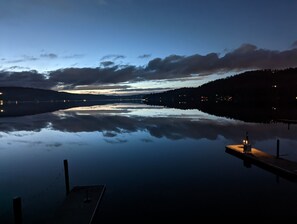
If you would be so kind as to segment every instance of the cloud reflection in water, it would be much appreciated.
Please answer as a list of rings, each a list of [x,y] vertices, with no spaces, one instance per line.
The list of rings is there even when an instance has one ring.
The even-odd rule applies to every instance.
[[[236,142],[240,141],[244,135],[246,131],[249,131],[251,139],[255,141],[266,140],[275,137],[290,139],[295,139],[295,135],[292,131],[282,132],[286,125],[284,124],[267,124],[247,123],[240,121],[218,117],[206,114],[197,110],[183,110],[138,104],[111,104],[105,105],[86,107],[81,107],[37,115],[12,118],[1,118],[0,127],[1,132],[12,134],[17,134],[20,132],[39,132],[43,129],[49,129],[64,132],[74,133],[85,132],[101,132],[102,136],[109,139],[113,138],[118,138],[117,142],[126,142],[120,136],[125,133],[132,133],[140,131],[149,133],[152,136],[158,138],[166,138],[174,140],[189,138],[194,139],[204,139],[214,140],[221,136],[228,140]],[[285,126],[280,129],[281,125]],[[4,133],[0,133],[2,137]],[[107,142],[115,142],[109,140]]]

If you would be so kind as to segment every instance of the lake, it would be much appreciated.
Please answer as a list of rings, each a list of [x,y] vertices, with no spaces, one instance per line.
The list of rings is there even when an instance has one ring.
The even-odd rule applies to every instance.
[[[280,140],[280,156],[297,162],[297,125],[282,123],[251,123],[238,120],[210,115],[196,109],[184,110],[140,104],[123,103],[74,108],[33,115],[0,118],[0,223],[13,223],[12,199],[17,196],[22,197],[24,223],[43,223],[51,217],[65,199],[65,186],[63,160],[68,159],[71,186],[106,184],[106,190],[99,208],[99,223],[117,223],[121,222],[140,223],[147,221],[163,221],[172,222],[190,219],[198,222],[202,216],[254,216],[297,215],[297,184],[291,181],[251,164],[246,164],[240,159],[225,152],[225,145],[241,143],[247,131],[253,146],[271,154],[276,154],[276,139]]]

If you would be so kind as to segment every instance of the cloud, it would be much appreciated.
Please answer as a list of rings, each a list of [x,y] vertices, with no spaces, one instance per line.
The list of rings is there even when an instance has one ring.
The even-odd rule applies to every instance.
[[[101,58],[100,60],[102,61],[107,60],[111,60],[115,61],[119,59],[125,59],[126,57],[127,56],[116,54],[109,54],[111,55],[106,55]]]
[[[145,70],[154,75],[158,74],[160,79],[168,78],[189,77],[193,74],[206,75],[217,73],[235,71],[240,71],[250,69],[279,69],[297,66],[297,49],[295,49],[284,51],[276,51],[258,48],[254,45],[248,44],[243,44],[238,48],[220,57],[218,53],[211,53],[203,56],[198,54],[187,56],[172,55],[163,59],[159,58],[155,58],[149,62]],[[145,78],[147,78],[147,74]]]
[[[40,75],[37,71],[31,70],[32,71],[14,72],[2,71],[4,70],[0,71],[0,80],[1,86],[14,86],[29,87],[42,88],[49,89],[55,86],[56,84],[57,83],[52,83],[47,79],[45,75],[41,74]]]
[[[58,55],[54,53],[42,53],[44,54],[40,54],[40,58],[46,58],[53,59],[58,58]],[[84,56],[84,54],[73,54],[71,55],[67,55],[62,57],[62,58],[67,59],[76,59],[83,58]]]
[[[24,73],[4,73],[1,77],[1,84],[7,85],[7,83],[17,85],[39,87],[48,87],[53,88],[58,86],[65,89],[74,89],[78,86],[97,85],[113,85],[123,83],[155,80],[153,81],[176,80],[184,80],[196,78],[203,78],[206,76],[216,74],[224,74],[228,72],[236,72],[255,69],[280,69],[297,66],[297,48],[283,51],[277,51],[258,48],[254,45],[250,44],[243,44],[238,48],[231,51],[220,57],[218,53],[210,53],[206,55],[195,54],[190,56],[174,55],[170,55],[164,58],[155,58],[149,61],[147,65],[143,67],[132,65],[117,65],[114,61],[125,57],[122,55],[106,55],[100,60],[109,59],[101,62],[100,67],[94,68],[67,68],[49,72],[46,79],[42,74],[32,73],[28,72]],[[14,63],[29,60],[37,60],[37,58],[26,56],[19,60],[15,60]],[[26,74],[26,78],[23,78],[24,74]],[[15,84],[13,81],[13,76],[15,79]],[[18,76],[22,77],[19,80]]]
[[[29,70],[30,68],[29,67],[19,66],[11,66],[6,69],[4,69],[8,71],[15,70]]]
[[[30,61],[35,61],[39,59],[33,56],[23,55],[20,59],[12,60],[7,60],[6,63],[18,63]]]
[[[100,86],[96,85],[86,85],[84,86],[77,86],[76,90],[88,90],[92,91],[93,89],[93,91],[98,90],[103,90],[120,89],[124,89],[131,88],[131,86],[129,85],[98,85]]]
[[[58,55],[53,53],[47,53],[43,54],[40,54],[40,57],[43,58],[53,59],[58,58]]]
[[[102,65],[104,67],[106,67],[114,65],[115,63],[111,61],[103,61],[99,64]]]
[[[116,65],[112,67],[100,68],[102,67],[96,68],[70,68],[62,69],[50,72],[49,77],[49,81],[59,83],[68,86],[70,89],[78,85],[89,85],[108,84],[112,84],[129,81],[133,79],[133,75],[136,68],[135,66],[126,66],[124,67]]]
[[[139,55],[138,58],[143,59],[150,58],[151,56],[151,54],[142,54],[144,55]]]
[[[291,46],[294,48],[297,48],[297,39]]]
[[[161,92],[166,91],[172,89],[170,88],[122,88],[116,91],[119,92],[144,92],[142,93],[151,92]]]

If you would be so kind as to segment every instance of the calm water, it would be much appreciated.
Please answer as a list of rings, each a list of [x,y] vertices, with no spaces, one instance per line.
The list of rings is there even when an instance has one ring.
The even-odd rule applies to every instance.
[[[276,139],[280,139],[282,157],[297,161],[297,125],[291,125],[289,130],[287,124],[277,123],[265,124],[245,122],[208,115],[197,110],[181,110],[135,104],[114,104],[97,106],[76,108],[49,113],[20,117],[0,118],[0,223],[12,223],[12,199],[16,196],[22,196],[25,223],[44,223],[61,204],[65,197],[63,160],[68,158],[71,186],[105,184],[107,188],[100,206],[100,223],[117,223],[125,221],[140,223],[151,220],[160,221],[164,220],[173,222],[179,219],[188,219],[199,220],[200,216],[237,215],[297,215],[297,184],[255,166],[245,167],[243,161],[225,152],[225,145],[240,143],[248,130],[253,146],[274,154],[276,147]]]

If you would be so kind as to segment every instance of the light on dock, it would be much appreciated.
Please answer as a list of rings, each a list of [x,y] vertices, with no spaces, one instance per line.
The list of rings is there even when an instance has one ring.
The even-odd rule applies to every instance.
[[[246,136],[244,140],[243,138],[243,152],[246,153],[251,153],[252,149],[251,145],[249,141],[248,132],[246,132]]]

